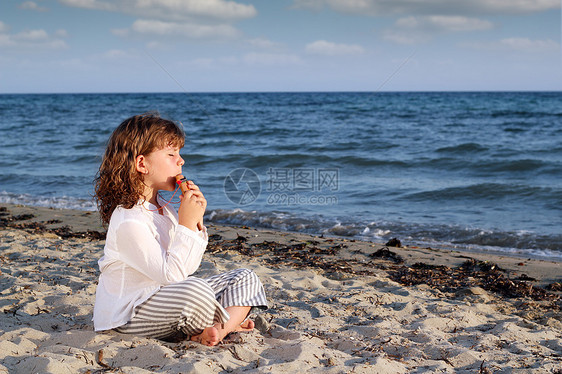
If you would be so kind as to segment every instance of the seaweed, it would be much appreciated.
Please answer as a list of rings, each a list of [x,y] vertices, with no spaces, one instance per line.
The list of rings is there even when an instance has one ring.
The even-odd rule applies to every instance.
[[[469,259],[458,267],[452,268],[443,265],[438,266],[421,263],[416,263],[411,266],[404,266],[390,271],[390,278],[406,286],[425,284],[443,291],[454,291],[460,288],[479,286],[486,290],[511,298],[522,297],[527,297],[537,301],[551,301],[558,300],[559,296],[542,288],[536,287],[529,283],[521,275],[520,280],[508,278],[505,274],[505,270],[501,269],[497,264]]]
[[[384,247],[371,254],[370,257],[375,258],[381,258],[387,260],[393,261],[395,263],[399,264],[404,262],[404,259],[399,255],[389,250],[388,248]]]
[[[84,232],[74,232],[70,226],[65,226],[54,228],[48,228],[47,225],[50,224],[62,223],[60,220],[50,220],[42,222],[22,222],[36,217],[32,214],[25,214],[13,216],[9,212],[4,206],[0,211],[1,215],[0,220],[0,228],[9,228],[20,229],[30,233],[42,234],[43,233],[52,233],[64,239],[69,238],[86,238],[92,240],[104,240],[107,233],[93,230],[88,230]]]
[[[385,246],[394,247],[398,247],[398,248],[402,247],[401,241],[400,240],[396,238],[391,238],[385,245]]]

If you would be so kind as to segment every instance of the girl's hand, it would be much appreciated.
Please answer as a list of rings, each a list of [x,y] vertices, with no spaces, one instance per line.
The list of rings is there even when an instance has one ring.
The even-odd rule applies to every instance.
[[[181,196],[180,195],[181,203],[178,211],[179,219],[179,224],[187,227],[194,231],[201,230],[203,227],[203,217],[207,204],[205,197],[199,189],[192,181],[188,181],[188,187],[191,189]]]
[[[197,195],[197,200],[206,210],[207,202],[204,196],[197,185],[192,182],[194,181],[187,181],[188,186],[189,190],[193,192],[196,197]]]

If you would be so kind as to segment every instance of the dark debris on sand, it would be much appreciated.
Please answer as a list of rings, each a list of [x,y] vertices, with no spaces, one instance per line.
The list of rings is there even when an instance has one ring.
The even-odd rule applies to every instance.
[[[391,261],[395,263],[399,264],[404,262],[404,259],[399,255],[394,252],[390,251],[388,248],[384,247],[371,254],[370,257],[375,258],[377,258]]]
[[[286,245],[271,241],[264,241],[260,243],[250,244],[239,236],[233,240],[223,240],[222,236],[218,235],[210,237],[208,252],[215,254],[228,250],[232,250],[248,256],[259,257],[270,266],[288,265],[297,268],[309,268],[318,269],[327,273],[347,273],[351,275],[373,275],[380,269],[386,270],[392,280],[406,286],[426,284],[443,292],[455,292],[464,289],[477,286],[508,298],[518,298],[523,297],[538,301],[546,301],[551,302],[548,308],[560,310],[560,303],[553,303],[561,298],[555,292],[562,287],[559,283],[550,284],[549,289],[538,288],[529,282],[533,279],[523,275],[516,279],[510,279],[504,270],[494,263],[479,261],[469,257],[464,263],[457,267],[438,266],[419,262],[409,266],[403,265],[404,258],[384,247],[369,255],[370,261],[363,261],[356,259],[342,259],[338,254],[339,250],[347,246],[340,244],[326,246],[334,240],[325,240],[323,247],[316,241],[309,241]]]
[[[405,266],[395,269],[390,272],[390,278],[406,286],[421,284],[426,284],[443,291],[454,291],[458,289],[478,286],[484,289],[510,298],[521,297],[527,297],[536,301],[551,301],[558,300],[559,296],[542,288],[536,287],[526,281],[510,279],[505,275],[505,271],[495,264],[488,262],[484,262],[473,259],[469,259],[458,267],[452,268],[445,266],[439,266],[420,263],[416,263],[409,267]]]
[[[337,257],[338,252],[342,249],[348,247],[344,244],[336,244],[325,247],[318,246],[319,242],[315,240],[284,245],[274,241],[264,241],[260,243],[246,244],[247,240],[241,240],[239,235],[237,239],[231,240],[224,240],[219,236],[217,237],[210,237],[207,253],[215,254],[228,250],[236,251],[244,255],[255,257],[259,257],[266,263],[271,266],[289,265],[298,268],[306,268],[321,269],[327,272],[336,272],[361,275],[370,275],[374,274],[371,270],[360,268],[367,264],[354,260],[344,260]]]
[[[0,228],[9,228],[20,229],[30,233],[40,234],[47,233],[51,233],[56,235],[63,239],[72,238],[86,238],[92,240],[104,240],[107,233],[93,230],[88,230],[85,232],[74,232],[70,226],[65,226],[54,228],[48,228],[47,225],[60,223],[62,221],[56,220],[51,220],[43,222],[27,222],[36,217],[32,214],[12,215],[11,214],[6,207],[0,207]]]
[[[398,247],[398,248],[402,247],[401,241],[400,240],[396,238],[391,238],[385,245],[385,246],[394,247]]]

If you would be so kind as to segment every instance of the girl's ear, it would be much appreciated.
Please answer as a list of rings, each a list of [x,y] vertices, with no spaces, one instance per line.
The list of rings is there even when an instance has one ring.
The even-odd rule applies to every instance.
[[[139,173],[144,174],[148,174],[148,171],[146,165],[146,159],[144,155],[138,155],[136,159],[136,169]]]

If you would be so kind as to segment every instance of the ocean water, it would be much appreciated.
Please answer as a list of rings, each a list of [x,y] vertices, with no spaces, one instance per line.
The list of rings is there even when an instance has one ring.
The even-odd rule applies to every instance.
[[[95,210],[92,184],[109,134],[120,122],[131,115],[153,111],[183,124],[188,138],[182,154],[186,161],[183,172],[200,186],[208,201],[207,221],[370,240],[380,242],[396,237],[411,245],[494,252],[562,261],[562,92],[424,93],[200,93],[0,95],[0,201],[50,207]]]

